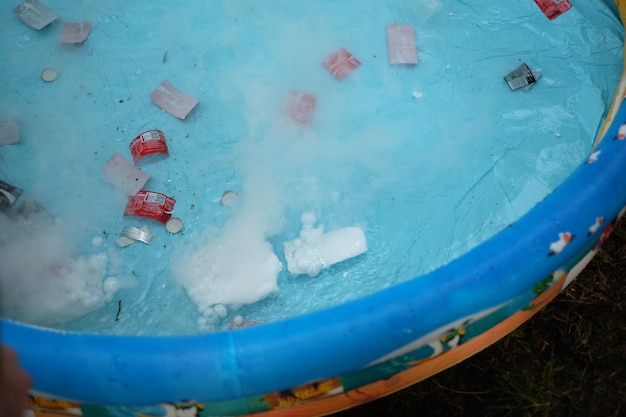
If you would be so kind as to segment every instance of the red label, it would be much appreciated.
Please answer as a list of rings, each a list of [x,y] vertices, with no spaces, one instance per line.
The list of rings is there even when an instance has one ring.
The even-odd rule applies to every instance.
[[[151,154],[163,154],[168,155],[168,149],[163,132],[159,130],[150,130],[140,134],[132,140],[129,146],[135,164],[142,158]]]
[[[313,95],[296,91],[290,91],[286,110],[289,118],[300,125],[307,126],[311,125],[316,103],[316,97]]]
[[[151,191],[141,190],[136,195],[129,197],[124,213],[125,216],[131,215],[136,216],[145,217],[157,220],[165,224],[171,217],[176,200],[164,194]]]
[[[573,7],[569,0],[534,0],[535,2],[543,12],[547,16],[549,20],[553,20]]]
[[[324,67],[339,80],[343,79],[354,69],[362,64],[349,52],[345,48],[341,48],[325,59],[323,62]]]

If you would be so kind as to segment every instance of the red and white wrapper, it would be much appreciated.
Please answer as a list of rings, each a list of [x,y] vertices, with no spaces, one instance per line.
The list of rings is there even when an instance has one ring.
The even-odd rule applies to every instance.
[[[356,68],[361,65],[360,61],[344,48],[341,48],[335,52],[323,61],[323,66],[333,75],[340,80],[344,79],[348,74]]]
[[[140,190],[136,195],[129,197],[124,213],[125,216],[139,216],[153,219],[165,224],[171,217],[176,200],[164,194],[156,192],[144,190]]]
[[[165,79],[149,96],[156,105],[170,114],[180,119],[185,119],[197,104],[198,100],[179,91],[170,83]]]
[[[388,51],[390,64],[417,64],[418,62],[414,28],[412,26],[394,25],[390,25],[386,27]]]
[[[153,154],[162,154],[167,155],[169,154],[167,144],[163,132],[159,130],[149,130],[140,134],[132,140],[129,146],[135,164],[145,156]]]
[[[67,23],[63,25],[63,30],[62,35],[59,41],[62,43],[72,44],[76,44],[84,42],[88,37],[90,33],[91,29],[91,22],[87,21],[86,22],[74,23]]]
[[[534,0],[535,2],[549,20],[553,20],[572,8],[572,5],[569,0]]]
[[[292,90],[289,94],[286,110],[287,117],[301,126],[311,126],[313,115],[316,104],[316,98],[314,95]]]

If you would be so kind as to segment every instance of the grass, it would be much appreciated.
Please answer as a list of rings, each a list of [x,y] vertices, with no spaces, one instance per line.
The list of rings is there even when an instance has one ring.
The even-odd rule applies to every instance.
[[[492,346],[448,370],[404,390],[362,406],[338,413],[334,417],[384,416],[393,417],[416,416],[492,416],[530,417],[593,416],[610,417],[626,416],[626,222],[622,222],[589,265],[572,284],[542,311],[515,331]]]

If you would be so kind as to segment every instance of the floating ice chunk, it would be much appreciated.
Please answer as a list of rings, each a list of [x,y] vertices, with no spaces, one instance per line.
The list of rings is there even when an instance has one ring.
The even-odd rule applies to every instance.
[[[300,233],[300,237],[284,243],[284,250],[289,272],[294,275],[305,274],[316,276],[323,269],[366,252],[367,248],[366,238],[363,231],[357,227],[347,227],[324,233],[323,226],[313,228],[316,216],[305,213],[302,217],[303,227]]]
[[[223,235],[181,260],[175,271],[177,279],[181,282],[190,298],[198,307],[200,311],[217,313],[213,307],[219,304],[229,305],[254,303],[277,289],[277,278],[282,267],[281,263],[272,251],[271,245],[260,236],[252,236],[249,231],[234,227],[226,230]]]
[[[145,173],[136,167],[116,152],[106,163],[103,170],[105,178],[118,189],[130,196],[136,195],[143,187],[150,178],[150,174]]]

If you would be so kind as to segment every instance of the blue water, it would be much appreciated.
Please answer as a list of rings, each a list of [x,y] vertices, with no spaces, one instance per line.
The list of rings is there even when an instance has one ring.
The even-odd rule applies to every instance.
[[[580,4],[552,22],[531,2],[449,1],[426,23],[393,1],[364,5],[361,1],[184,1],[173,10],[169,1],[85,1],[76,6],[60,0],[41,1],[61,18],[39,32],[26,26],[6,7],[0,11],[0,90],[0,122],[11,117],[19,120],[22,142],[0,148],[0,179],[20,187],[59,219],[53,231],[77,259],[104,253],[107,261],[97,281],[117,275],[137,280],[137,287],[121,290],[89,314],[78,308],[75,319],[58,322],[27,287],[45,279],[45,285],[62,287],[63,275],[53,276],[58,285],[39,271],[25,270],[23,282],[5,279],[4,286],[25,285],[22,304],[32,306],[31,322],[72,330],[121,334],[177,334],[198,332],[199,311],[175,275],[186,256],[201,256],[200,249],[243,215],[255,220],[240,232],[269,242],[282,267],[276,290],[258,302],[228,312],[260,323],[301,314],[354,299],[433,270],[466,252],[519,218],[555,188],[586,157],[613,96],[622,69],[623,29],[613,11],[598,1]],[[132,161],[127,145],[138,134],[153,127],[165,132],[171,156],[141,167],[152,176],[145,188],[176,197],[175,215],[184,221],[183,233],[170,236],[159,223],[122,216],[126,198],[103,179],[102,166],[116,152]],[[312,211],[327,230],[356,225],[366,231],[368,253],[329,268],[315,278],[288,274],[281,244],[298,236],[301,213]],[[415,27],[419,63],[415,66],[389,66],[384,27],[395,22]],[[186,120],[178,120],[154,106],[148,95],[165,79],[200,102]],[[290,89],[315,94],[317,103],[310,129],[289,125],[281,115]],[[320,62],[342,46],[363,63],[341,82],[328,73]],[[542,74],[530,91],[510,91],[502,77],[524,62]],[[153,244],[118,248],[114,240],[124,226],[148,226],[156,238]],[[83,45],[58,44],[63,22],[90,20],[94,29]],[[233,210],[219,204],[224,190],[237,190],[241,204]],[[39,73],[49,66],[60,74],[53,83],[43,83]],[[40,240],[33,242],[36,254],[50,251]],[[227,328],[228,318],[215,324],[215,329]],[[95,236],[103,239],[102,247],[91,243]],[[0,247],[8,254],[11,242]]]

